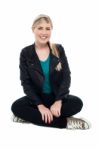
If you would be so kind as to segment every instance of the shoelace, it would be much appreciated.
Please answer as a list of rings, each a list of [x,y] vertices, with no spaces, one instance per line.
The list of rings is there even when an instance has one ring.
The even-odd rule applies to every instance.
[[[88,129],[89,127],[88,123],[81,119],[75,118],[68,118],[67,127],[69,129]]]
[[[78,120],[70,120],[69,124],[75,129],[80,129],[84,128],[84,123],[82,121]]]

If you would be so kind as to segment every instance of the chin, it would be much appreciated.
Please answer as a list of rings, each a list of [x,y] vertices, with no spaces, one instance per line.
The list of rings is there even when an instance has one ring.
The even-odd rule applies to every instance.
[[[46,41],[38,41],[42,44],[45,44],[49,42],[48,40]]]

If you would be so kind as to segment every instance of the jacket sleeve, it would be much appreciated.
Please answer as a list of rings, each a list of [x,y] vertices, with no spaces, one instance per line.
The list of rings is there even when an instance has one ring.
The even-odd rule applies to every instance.
[[[33,84],[30,77],[27,67],[26,59],[26,55],[24,51],[23,50],[25,49],[23,49],[20,54],[20,62],[19,66],[20,70],[20,75],[21,85],[23,86],[23,90],[25,94],[29,97],[31,103],[35,105],[41,104],[42,103],[40,98],[37,94],[34,87],[33,88]]]
[[[60,85],[56,96],[56,100],[59,100],[65,97],[69,94],[69,89],[71,81],[71,74],[68,62],[64,49],[61,45],[58,45],[58,49],[60,50],[60,59],[62,66],[63,77],[62,80],[61,85]]]

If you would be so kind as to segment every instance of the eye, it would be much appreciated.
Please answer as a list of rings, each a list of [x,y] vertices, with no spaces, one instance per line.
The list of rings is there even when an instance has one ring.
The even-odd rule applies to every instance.
[[[46,30],[51,30],[51,28],[49,27],[47,27]]]
[[[38,27],[38,30],[42,30],[44,28],[42,27]]]
[[[52,29],[50,27],[46,27],[45,30],[50,31]],[[43,30],[45,28],[43,27],[38,27],[38,30]]]

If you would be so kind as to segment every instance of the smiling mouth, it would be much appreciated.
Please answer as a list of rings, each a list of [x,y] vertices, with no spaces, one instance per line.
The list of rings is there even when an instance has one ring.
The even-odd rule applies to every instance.
[[[49,37],[43,36],[39,38],[43,40],[44,40],[48,38]]]

